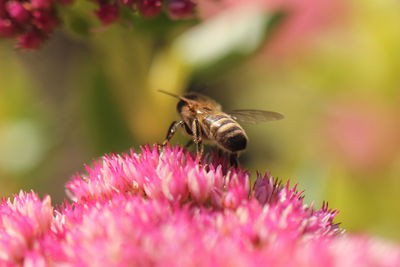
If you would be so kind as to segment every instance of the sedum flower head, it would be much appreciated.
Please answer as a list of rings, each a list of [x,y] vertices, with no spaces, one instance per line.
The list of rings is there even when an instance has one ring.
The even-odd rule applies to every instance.
[[[0,37],[7,38],[15,38],[18,40],[17,47],[24,49],[37,49],[48,37],[59,23],[59,18],[56,11],[56,4],[66,4],[70,1],[58,0],[25,0],[21,1],[13,0],[0,0]]]
[[[58,6],[69,4],[73,0],[0,0],[0,38],[15,38],[17,41],[17,47],[23,49],[38,49],[60,23],[60,19],[57,12]],[[141,16],[149,18],[154,17],[163,11],[172,19],[184,19],[193,17],[195,12],[195,3],[190,0],[167,0],[169,1],[153,0],[96,0],[98,7],[94,12],[101,22],[106,25],[116,22],[119,18],[121,9],[127,9],[134,13],[139,13]]]
[[[140,153],[131,152],[123,155],[108,155],[97,161],[83,174],[76,174],[65,187],[73,203],[66,202],[60,207],[52,208],[48,195],[42,200],[34,193],[21,193],[12,200],[3,200],[0,206],[0,263],[5,266],[191,266],[350,266],[358,265],[369,266],[400,266],[400,247],[370,238],[346,235],[334,220],[337,211],[331,209],[325,204],[319,209],[303,204],[303,192],[298,192],[295,186],[280,183],[269,174],[258,174],[255,183],[251,185],[249,172],[230,167],[219,158],[211,156],[200,161],[180,147],[168,147],[160,153],[156,147],[144,147]]]
[[[35,242],[46,234],[50,229],[51,224],[53,220],[53,208],[51,205],[50,197],[46,196],[42,201],[35,193],[28,193],[20,192],[19,195],[15,195],[13,201],[4,199],[0,205],[0,265],[3,266],[1,263],[6,263],[10,264],[23,262],[25,255],[31,251]]]

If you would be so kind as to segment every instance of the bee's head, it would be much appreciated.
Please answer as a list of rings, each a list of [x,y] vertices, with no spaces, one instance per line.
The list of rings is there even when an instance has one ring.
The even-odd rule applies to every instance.
[[[207,97],[200,94],[191,92],[181,96],[168,92],[162,90],[158,90],[161,92],[171,96],[179,99],[178,103],[177,104],[177,112],[183,116],[187,116],[195,114],[197,112],[202,109],[207,110],[216,109],[220,109],[220,105],[211,99]]]
[[[198,100],[199,98],[199,96],[195,94],[188,94],[181,97],[180,96],[180,100],[177,104],[177,111],[178,113],[182,113],[183,109],[186,108],[190,110],[193,109],[193,102]]]

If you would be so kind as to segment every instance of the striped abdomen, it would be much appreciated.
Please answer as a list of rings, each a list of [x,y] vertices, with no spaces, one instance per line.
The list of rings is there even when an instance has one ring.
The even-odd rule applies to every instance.
[[[247,144],[247,137],[243,128],[234,120],[226,114],[221,113],[217,114],[208,115],[203,119],[204,130],[207,131],[207,137],[212,140],[216,141],[218,145],[227,150],[231,152],[235,152],[240,151],[245,149]]]

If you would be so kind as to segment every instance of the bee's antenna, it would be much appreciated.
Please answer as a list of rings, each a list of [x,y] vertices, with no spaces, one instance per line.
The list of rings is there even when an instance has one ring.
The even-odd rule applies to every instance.
[[[189,102],[190,100],[185,97],[174,94],[170,92],[159,89],[158,92],[160,92],[173,97],[180,99],[184,101]]]
[[[169,92],[159,89],[158,92],[160,92],[176,98],[180,98],[181,97],[177,95],[170,92]]]

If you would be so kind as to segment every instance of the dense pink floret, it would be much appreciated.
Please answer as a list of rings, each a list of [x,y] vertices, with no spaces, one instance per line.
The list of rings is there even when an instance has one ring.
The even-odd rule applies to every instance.
[[[3,200],[0,206],[0,264],[6,266],[24,265],[29,266],[49,266],[53,265],[72,266],[353,266],[400,266],[400,248],[372,238],[342,235],[343,231],[333,221],[337,213],[324,204],[320,210],[303,204],[303,193],[296,190],[296,186],[283,185],[268,174],[258,175],[253,187],[250,183],[250,173],[229,167],[222,159],[211,156],[200,161],[180,147],[167,148],[160,153],[156,147],[144,147],[140,153],[104,156],[83,174],[76,176],[66,185],[74,203],[65,202],[60,208],[52,208],[48,195],[42,200],[34,193],[21,193],[12,200]]]

